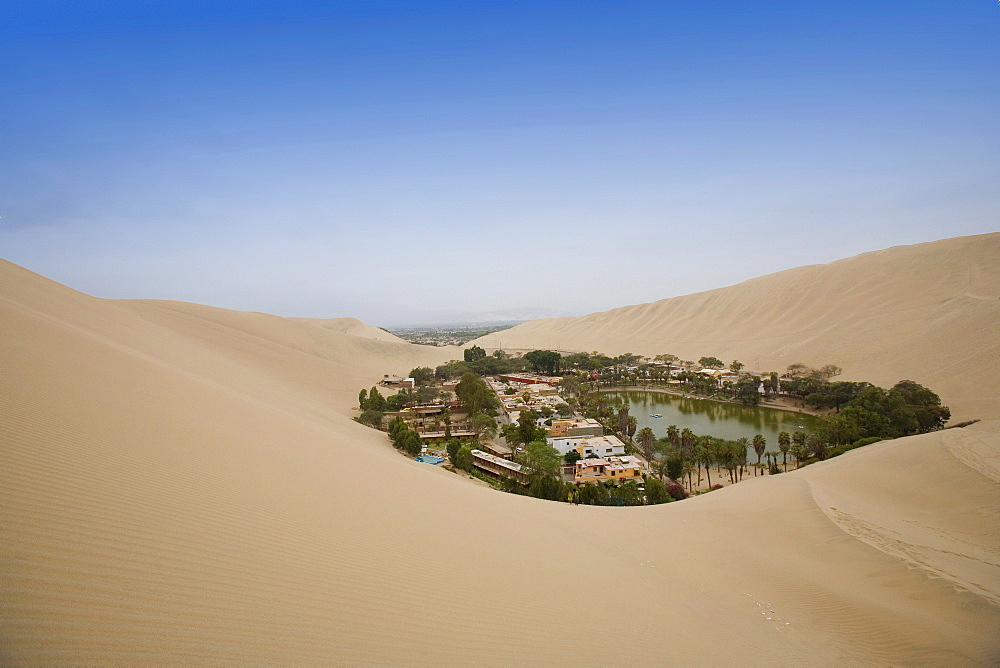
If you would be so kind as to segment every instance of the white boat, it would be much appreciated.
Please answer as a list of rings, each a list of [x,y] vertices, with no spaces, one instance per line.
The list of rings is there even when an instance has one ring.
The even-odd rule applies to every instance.
[[[655,418],[661,418],[664,416],[661,414],[650,414],[650,417]]]

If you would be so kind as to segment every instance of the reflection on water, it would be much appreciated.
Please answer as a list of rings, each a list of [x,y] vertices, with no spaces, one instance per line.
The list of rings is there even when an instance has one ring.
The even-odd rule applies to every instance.
[[[793,433],[797,431],[811,432],[817,426],[817,418],[810,415],[764,407],[754,407],[700,399],[679,397],[655,392],[639,391],[621,391],[605,393],[615,404],[624,398],[629,405],[631,414],[636,417],[638,428],[650,427],[658,439],[664,437],[668,426],[675,423],[681,430],[687,428],[699,436],[707,435],[730,440],[746,437],[751,440],[758,433],[766,438],[768,452],[778,452],[778,434],[782,431]],[[663,418],[652,418],[650,414],[662,414]],[[754,454],[750,459],[757,460]]]

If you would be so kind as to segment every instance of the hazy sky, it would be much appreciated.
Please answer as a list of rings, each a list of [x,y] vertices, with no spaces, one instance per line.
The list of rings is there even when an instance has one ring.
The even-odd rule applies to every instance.
[[[793,266],[828,261],[883,247],[1000,230],[1000,5],[996,0],[773,2],[585,2],[230,2],[4,2],[0,4],[0,256],[96,296],[166,298],[286,315],[353,316],[386,326],[437,317],[443,311],[488,311],[526,306],[582,313],[718,287]]]

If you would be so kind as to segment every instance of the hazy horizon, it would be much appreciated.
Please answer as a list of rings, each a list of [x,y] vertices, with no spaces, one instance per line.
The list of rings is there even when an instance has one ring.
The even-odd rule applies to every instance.
[[[532,309],[581,314],[713,289],[788,268],[827,262],[893,246],[998,230],[1000,54],[995,43],[997,5],[935,2],[714,4],[634,3],[338,3],[335,8],[264,3],[134,3],[101,7],[41,2],[11,10],[0,32],[0,78],[6,92],[1,124],[0,256],[79,290],[101,297],[172,299],[293,316],[354,317],[382,326],[429,323],[443,315]]]

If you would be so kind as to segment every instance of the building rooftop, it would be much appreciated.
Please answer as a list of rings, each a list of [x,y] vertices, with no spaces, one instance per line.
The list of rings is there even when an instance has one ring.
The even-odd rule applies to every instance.
[[[474,456],[511,470],[521,472],[523,468],[521,464],[507,460],[481,450],[476,449],[471,451]]]
[[[582,437],[579,443],[580,445],[593,447],[599,444],[603,444],[607,446],[616,447],[624,447],[624,443],[615,435],[603,435],[601,436],[594,436]]]

